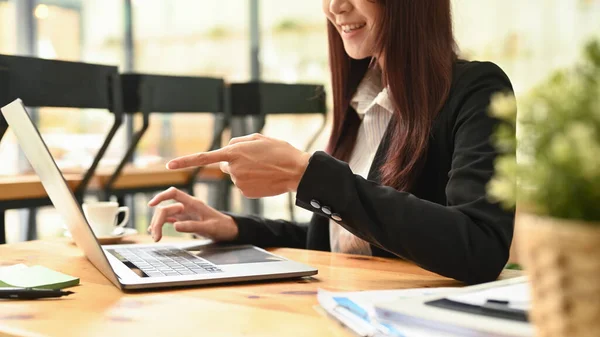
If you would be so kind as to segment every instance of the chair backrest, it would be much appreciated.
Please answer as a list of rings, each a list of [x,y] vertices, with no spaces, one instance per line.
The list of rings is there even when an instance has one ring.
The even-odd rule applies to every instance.
[[[21,98],[28,107],[62,107],[106,109],[112,111],[116,108],[116,101],[114,95],[121,94],[116,90],[109,90],[114,89],[115,81],[119,80],[117,67],[74,62],[51,60],[29,57],[0,55],[0,73],[8,78],[6,91],[0,93],[0,104],[4,105],[17,98]]]
[[[270,114],[317,114],[321,115],[323,120],[321,126],[313,136],[309,142],[307,148],[311,147],[325,127],[327,108],[325,90],[323,85],[313,84],[291,84],[275,83],[249,82],[247,83],[234,83],[230,85],[230,95],[231,113],[232,117],[255,116],[259,118],[258,123],[258,133],[262,130],[265,124],[265,117]]]
[[[27,107],[52,107],[75,108],[106,109],[114,114],[114,122],[106,137],[104,142],[98,151],[92,164],[85,174],[81,183],[75,192],[77,196],[81,196],[84,192],[98,165],[122,121],[121,85],[117,67],[84,63],[42,59],[31,57],[0,55],[0,106],[4,106],[17,98],[21,98]],[[1,116],[2,124],[7,125]]]
[[[113,174],[104,187],[106,193],[110,194],[112,187],[126,164],[130,160],[149,125],[149,114],[154,113],[212,113],[215,117],[215,123],[211,148],[219,147],[222,133],[229,123],[229,118],[224,105],[225,85],[223,79],[204,77],[176,76],[141,74],[121,74],[123,104],[125,114],[131,114],[142,113],[143,119],[143,124],[133,137],[124,156]],[[192,176],[190,184],[194,184]]]
[[[289,84],[275,83],[250,82],[246,83],[234,83],[230,85],[231,95],[231,102],[232,116],[265,116],[271,114],[320,114],[325,115],[327,110],[325,90],[323,85],[311,84]]]
[[[230,85],[230,100],[232,117],[245,117],[249,116],[256,117],[258,124],[255,131],[260,132],[264,128],[267,115],[280,114],[319,114],[322,118],[322,124],[313,135],[305,147],[307,150],[311,148],[326,126],[326,115],[327,111],[325,90],[323,85],[311,84],[291,84],[256,82],[236,83]],[[250,200],[249,203],[251,208],[250,213],[259,214],[260,206],[257,200]],[[288,202],[290,217],[294,221],[294,204],[291,193],[288,193]]]
[[[7,93],[9,89],[9,79],[7,75],[6,77],[6,73],[1,70],[0,71],[0,95],[3,95],[3,93]],[[0,113],[0,141],[1,141],[8,128],[8,126],[7,122],[4,117]],[[0,106],[4,106],[5,105],[0,105]]]
[[[201,112],[222,113],[224,109],[223,105],[224,83],[223,79],[203,77],[174,76],[139,74],[122,74],[121,77],[123,89],[124,109],[126,113],[148,112],[165,113],[197,113]]]

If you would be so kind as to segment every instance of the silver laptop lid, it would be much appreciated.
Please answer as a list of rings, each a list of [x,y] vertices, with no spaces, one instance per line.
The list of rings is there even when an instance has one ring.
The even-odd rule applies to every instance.
[[[40,134],[28,114],[22,101],[18,99],[0,109],[16,137],[19,144],[41,181],[50,199],[65,221],[74,241],[92,263],[99,270],[113,283],[121,289],[121,286],[104,253],[88,223],[76,199],[67,184],[61,172],[52,157]]]

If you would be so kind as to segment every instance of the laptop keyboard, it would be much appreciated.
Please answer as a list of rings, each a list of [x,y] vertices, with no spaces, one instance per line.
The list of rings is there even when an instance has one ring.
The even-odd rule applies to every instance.
[[[133,264],[147,275],[152,277],[169,276],[189,275],[222,272],[222,270],[206,260],[193,255],[182,249],[163,247],[159,248],[146,247],[142,248],[128,248],[114,249],[114,251]]]

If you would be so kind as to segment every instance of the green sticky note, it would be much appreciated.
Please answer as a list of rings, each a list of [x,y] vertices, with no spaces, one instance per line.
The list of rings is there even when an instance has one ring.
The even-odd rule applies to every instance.
[[[0,287],[38,288],[47,289],[62,289],[68,287],[74,286],[79,284],[79,278],[73,277],[38,265],[29,267],[22,264],[0,268]]]

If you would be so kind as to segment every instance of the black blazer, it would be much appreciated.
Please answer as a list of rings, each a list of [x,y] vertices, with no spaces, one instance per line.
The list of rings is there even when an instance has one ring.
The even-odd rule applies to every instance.
[[[498,153],[491,144],[490,136],[499,121],[488,116],[489,99],[494,93],[513,90],[510,81],[503,71],[493,63],[457,61],[454,66],[452,86],[446,103],[433,124],[428,150],[422,171],[409,194],[379,184],[378,173],[388,147],[390,128],[386,132],[378,149],[367,180],[353,173],[347,164],[319,151],[313,154],[297,189],[296,206],[315,212],[309,224],[300,224],[251,216],[232,215],[239,227],[239,237],[237,242],[250,243],[260,246],[280,246],[330,251],[329,222],[331,217],[314,205],[326,206],[341,219],[338,223],[357,236],[369,242],[374,256],[396,256],[409,260],[426,269],[471,284],[495,280],[508,260],[514,225],[514,213],[506,211],[486,198],[486,185],[493,175],[493,163]]]

